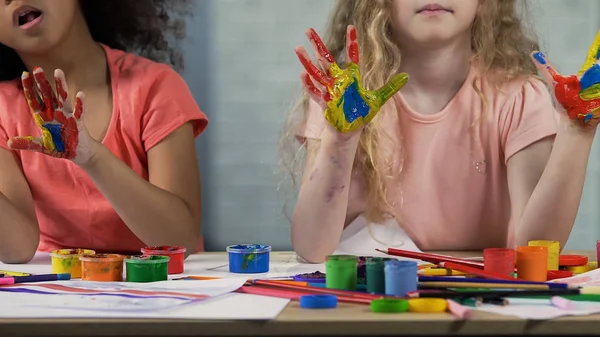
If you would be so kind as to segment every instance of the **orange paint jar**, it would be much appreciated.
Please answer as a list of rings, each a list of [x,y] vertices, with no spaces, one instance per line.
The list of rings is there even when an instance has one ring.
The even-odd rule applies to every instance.
[[[118,282],[123,281],[123,266],[124,256],[115,254],[95,254],[91,255],[80,256],[82,271],[82,280],[91,281]]]
[[[541,246],[521,246],[516,249],[517,278],[523,280],[537,282],[547,282],[548,251],[548,248]]]

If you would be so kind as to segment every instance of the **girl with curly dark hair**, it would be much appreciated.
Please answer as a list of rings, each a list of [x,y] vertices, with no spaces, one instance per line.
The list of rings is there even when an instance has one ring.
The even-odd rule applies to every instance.
[[[207,118],[197,105],[185,82],[173,69],[182,69],[182,58],[176,43],[184,36],[184,16],[189,9],[185,0],[2,0],[0,4],[0,230],[0,261],[7,263],[27,263],[37,252],[65,248],[89,248],[101,252],[138,252],[146,245],[172,245],[185,247],[188,253],[204,250],[201,232],[201,190],[194,140],[207,127]]]

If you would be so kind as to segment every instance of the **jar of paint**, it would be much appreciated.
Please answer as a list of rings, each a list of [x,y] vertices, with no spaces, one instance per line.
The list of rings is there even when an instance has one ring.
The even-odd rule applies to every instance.
[[[357,270],[358,260],[356,256],[350,255],[331,255],[327,258],[326,265],[326,288],[343,290],[356,291],[357,287]]]
[[[149,247],[145,247],[141,249],[142,255],[150,255],[167,256],[171,259],[168,264],[169,274],[179,274],[184,272],[184,264],[186,248],[181,246],[153,246]]]
[[[88,255],[95,254],[95,251],[87,249],[58,249],[60,250],[55,250],[50,253],[51,258],[52,272],[54,274],[62,274],[67,273],[71,274],[71,279],[81,278],[82,271],[81,270],[81,262],[79,258],[84,255]]]
[[[80,257],[82,270],[82,280],[91,281],[118,282],[123,281],[123,264],[124,256],[116,254],[94,254],[92,255],[85,255]]]
[[[547,267],[548,251],[547,247],[533,246],[521,246],[516,249],[517,278],[527,281],[540,282],[547,282]]]
[[[511,276],[511,278],[514,273],[515,265],[515,253],[514,249],[502,248],[488,248],[483,250],[484,260],[484,271],[492,273],[499,275]]]
[[[250,274],[255,273],[265,273],[269,271],[271,246],[267,245],[253,244],[239,244],[229,246],[225,249],[228,253],[229,263],[229,271],[232,273]]]
[[[170,257],[166,256],[153,255],[151,256],[132,256],[125,258],[126,276],[126,282],[152,282],[168,280],[168,272]]]
[[[385,261],[390,260],[386,258],[376,257],[369,257],[366,261],[366,284],[367,292],[377,294],[385,294],[385,270],[384,272]]]
[[[418,267],[416,261],[396,260],[385,261],[384,271],[385,275],[385,294],[391,296],[396,296],[401,297],[406,296],[406,294],[417,290],[417,286],[418,274],[417,276]]]
[[[547,270],[559,270],[560,241],[540,240],[533,240],[528,242],[528,246],[534,246],[547,247],[548,253]]]

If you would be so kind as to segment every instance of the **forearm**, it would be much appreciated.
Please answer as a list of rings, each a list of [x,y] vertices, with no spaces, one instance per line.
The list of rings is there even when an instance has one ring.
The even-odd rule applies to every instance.
[[[595,130],[582,130],[566,121],[561,121],[547,165],[526,206],[516,228],[517,245],[527,245],[528,240],[538,240],[543,239],[560,241],[562,248],[567,241],[575,221],[580,204],[589,156],[593,141]]]
[[[336,249],[344,227],[348,204],[350,184],[353,164],[357,149],[359,140],[358,136],[342,142],[336,140],[335,135],[329,131],[325,131],[323,136],[320,147],[314,161],[312,169],[308,171],[309,177],[304,177],[295,209],[292,218],[292,243],[295,251],[308,262],[320,263]]]
[[[33,257],[38,247],[40,235],[39,227],[35,219],[31,219],[16,207],[4,194],[0,193],[0,232],[4,234],[0,236],[0,261],[3,263],[28,263]]]
[[[147,245],[175,245],[186,246],[188,253],[193,252],[197,247],[200,231],[199,224],[194,223],[194,218],[188,205],[179,197],[150,183],[139,176],[105,147],[99,144],[96,154],[89,164],[81,165],[100,191],[107,199],[121,218],[134,234]]]

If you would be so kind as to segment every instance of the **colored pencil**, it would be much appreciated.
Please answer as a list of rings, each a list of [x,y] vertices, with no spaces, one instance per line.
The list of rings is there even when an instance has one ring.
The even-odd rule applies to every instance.
[[[452,269],[467,273],[473,275],[487,278],[491,279],[510,280],[520,280],[514,278],[510,276],[498,274],[487,272],[481,269],[474,268],[456,263],[452,262],[439,262],[440,266],[445,268]]]
[[[537,290],[501,290],[479,291],[467,291],[463,292],[453,291],[449,291],[413,292],[407,295],[410,298],[439,298],[450,299],[459,298],[480,297],[483,299],[495,298],[518,297],[547,296],[578,295],[586,292],[583,287],[582,289],[559,289]]]
[[[429,282],[449,282],[472,283],[485,283],[506,284],[539,285],[544,285],[549,287],[547,288],[569,288],[569,285],[564,283],[551,283],[539,282],[516,280],[518,279],[510,280],[492,280],[481,278],[472,278],[450,277],[421,276],[419,276],[418,279],[420,283]]]
[[[477,262],[470,260],[455,258],[447,256],[435,254],[414,252],[410,251],[391,248],[388,248],[387,251],[379,249],[376,250],[385,254],[402,257],[416,259],[424,261],[431,263],[438,264],[442,262],[452,262],[468,266],[475,268],[483,269],[484,264],[481,262]]]
[[[448,269],[444,268],[426,268],[418,270],[418,275],[429,276],[464,276],[468,275],[468,274],[455,270]]]
[[[237,292],[257,295],[275,297],[282,298],[286,298],[292,300],[298,300],[301,296],[314,294],[313,292],[307,291],[296,291],[288,289],[282,288],[265,287],[258,285],[252,285],[250,286],[244,286],[237,290]],[[370,304],[372,300],[370,299],[357,297],[336,295],[339,302],[362,304]]]
[[[0,270],[0,274],[4,276],[30,276],[33,275],[29,273],[19,272],[12,271]]]
[[[365,293],[325,288],[308,286],[302,286],[294,285],[271,281],[263,280],[255,280],[247,283],[248,286],[253,284],[275,288],[281,288],[314,293],[318,293],[334,295],[339,296],[344,296],[360,298],[371,300],[381,298],[381,295],[377,295]]]
[[[419,288],[478,288],[501,289],[533,289],[540,290],[551,289],[548,285],[523,284],[501,283],[478,283],[456,282],[419,282]]]
[[[72,276],[68,273],[64,274],[49,274],[41,275],[19,276],[13,276],[0,278],[0,284],[15,284],[19,283],[40,282],[52,281],[65,280],[70,280]]]
[[[466,307],[450,299],[446,300],[448,307],[448,311],[455,317],[459,319],[467,319],[471,317],[471,311]]]

